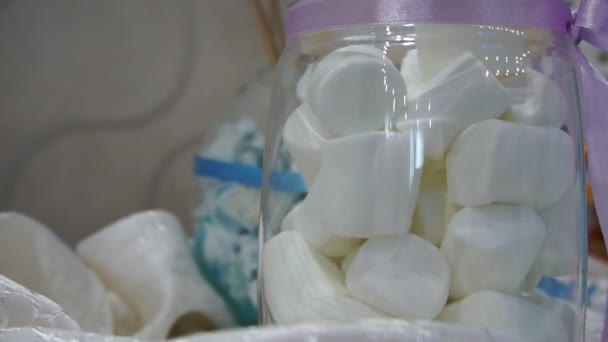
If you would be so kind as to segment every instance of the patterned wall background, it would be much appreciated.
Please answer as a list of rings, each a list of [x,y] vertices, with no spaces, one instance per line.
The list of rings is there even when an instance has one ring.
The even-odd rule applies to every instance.
[[[189,213],[199,196],[199,189],[191,171],[191,161],[206,133],[211,131],[222,118],[221,114],[237,89],[269,66],[247,2],[242,0],[205,1],[123,0],[88,1],[72,0],[0,0],[0,205],[0,210],[17,210],[33,216],[48,224],[69,242],[74,242],[118,218],[144,208],[165,208],[179,214],[185,224],[190,222]]]

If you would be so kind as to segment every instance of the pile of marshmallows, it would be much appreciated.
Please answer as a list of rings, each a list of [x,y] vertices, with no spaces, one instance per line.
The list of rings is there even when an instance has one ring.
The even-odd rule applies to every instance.
[[[571,137],[559,128],[564,124],[569,105],[557,84],[548,77],[522,65],[518,76],[496,77],[480,51],[447,51],[423,57],[424,39],[416,50],[408,51],[399,71],[383,52],[371,46],[357,45],[336,49],[307,70],[296,88],[302,104],[288,119],[282,136],[309,188],[309,195],[282,220],[281,233],[268,240],[263,250],[264,296],[273,319],[280,324],[325,320],[347,321],[362,318],[386,317],[448,321],[506,331],[533,341],[566,341],[571,333],[574,313],[566,303],[554,303],[545,298],[520,296],[535,286],[542,275],[557,276],[576,273],[579,257],[576,230],[578,194],[575,184],[575,146]]]

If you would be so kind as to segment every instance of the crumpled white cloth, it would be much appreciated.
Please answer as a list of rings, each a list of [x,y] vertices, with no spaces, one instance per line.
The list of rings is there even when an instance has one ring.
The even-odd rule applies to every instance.
[[[446,341],[455,342],[522,342],[521,338],[490,332],[486,330],[427,321],[411,322],[392,320],[369,320],[348,324],[310,324],[287,327],[269,327],[249,328],[213,333],[200,334],[172,340],[174,342],[338,342],[344,341],[355,342],[442,342]],[[103,336],[92,334],[37,328],[23,328],[21,329],[8,329],[0,332],[0,341],[21,342],[137,342],[143,341],[131,338]]]
[[[8,328],[17,327],[31,326],[62,329],[80,331],[79,325],[63,311],[61,307],[49,299],[26,288],[6,277],[0,275],[0,330]]]

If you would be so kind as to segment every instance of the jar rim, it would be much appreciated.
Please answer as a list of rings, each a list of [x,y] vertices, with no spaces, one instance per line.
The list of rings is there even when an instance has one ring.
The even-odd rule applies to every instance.
[[[536,0],[532,2],[525,0],[502,1],[474,0],[464,0],[456,3],[441,0],[301,0],[291,5],[287,10],[285,19],[287,39],[291,40],[303,34],[326,30],[356,26],[379,25],[409,25],[425,23],[430,24],[453,24],[515,26],[553,29],[558,31],[567,32],[568,26],[572,18],[571,9],[561,0]]]

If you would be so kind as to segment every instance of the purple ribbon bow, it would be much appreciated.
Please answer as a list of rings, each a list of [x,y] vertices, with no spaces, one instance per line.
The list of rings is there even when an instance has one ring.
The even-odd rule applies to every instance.
[[[593,192],[596,210],[605,241],[608,249],[608,83],[602,76],[589,62],[577,46],[575,50],[578,69],[579,94],[581,98],[583,127],[588,149],[588,170]],[[575,38],[584,40],[604,50],[608,50],[608,0],[583,0],[576,14],[570,31]],[[608,302],[604,322],[604,328],[601,341],[608,341]]]
[[[289,8],[286,15],[286,29],[289,40],[303,33],[340,27],[371,24],[402,24],[435,23],[524,26],[551,29],[570,34],[573,38],[573,42],[586,41],[604,50],[608,50],[608,0],[583,0],[574,15],[562,0],[367,0],[302,0]],[[599,220],[608,248],[608,83],[590,63],[575,44],[574,48],[578,71],[579,94],[581,99],[583,128],[588,147],[589,173]],[[602,341],[608,341],[608,314],[607,312]]]

